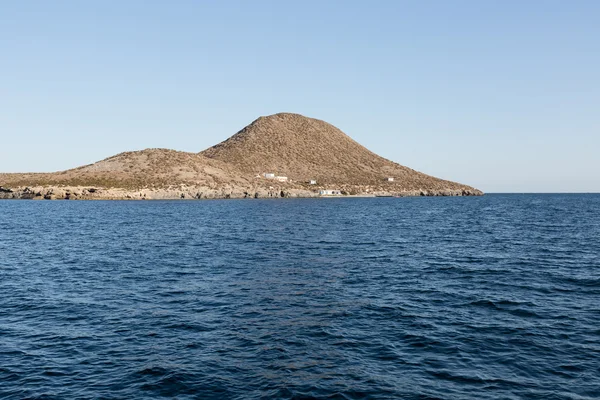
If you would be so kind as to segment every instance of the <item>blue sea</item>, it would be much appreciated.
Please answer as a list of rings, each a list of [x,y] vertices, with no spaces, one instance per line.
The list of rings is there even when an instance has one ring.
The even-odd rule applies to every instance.
[[[366,399],[600,399],[600,195],[566,194],[516,194],[475,197],[374,198],[183,201],[0,201],[0,399]]]

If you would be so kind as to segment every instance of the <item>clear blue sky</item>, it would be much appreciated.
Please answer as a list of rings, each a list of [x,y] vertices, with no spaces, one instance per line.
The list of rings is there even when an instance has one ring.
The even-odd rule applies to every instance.
[[[218,1],[0,1],[0,172],[12,172],[61,170],[93,162],[123,151],[158,147],[197,152],[223,140],[259,116],[293,111],[330,122],[370,149],[390,159],[429,174],[470,184],[489,192],[600,191],[600,1]]]

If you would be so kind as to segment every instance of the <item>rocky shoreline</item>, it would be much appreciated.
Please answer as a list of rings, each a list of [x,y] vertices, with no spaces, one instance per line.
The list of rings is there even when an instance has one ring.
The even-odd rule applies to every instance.
[[[484,193],[468,189],[424,190],[415,190],[407,191],[403,190],[391,191],[372,189],[361,187],[354,187],[341,190],[341,195],[333,196],[319,194],[319,190],[310,190],[306,188],[282,187],[232,187],[213,188],[202,186],[193,186],[181,185],[177,187],[161,188],[145,188],[137,190],[130,189],[114,188],[71,186],[44,186],[8,188],[0,186],[0,199],[60,200],[192,200],[215,199],[261,199],[294,198],[343,197],[406,197],[429,196],[478,196]]]

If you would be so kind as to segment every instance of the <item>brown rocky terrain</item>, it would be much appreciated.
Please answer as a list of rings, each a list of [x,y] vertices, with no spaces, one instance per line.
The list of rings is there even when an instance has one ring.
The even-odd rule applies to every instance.
[[[140,199],[175,198],[314,197],[323,189],[338,190],[344,194],[361,195],[479,195],[483,193],[472,187],[426,175],[378,156],[356,142],[337,128],[323,121],[289,113],[280,113],[258,119],[225,141],[200,153],[190,153],[164,149],[151,149],[122,153],[90,165],[54,173],[0,174],[0,198],[60,198],[79,199],[112,198]],[[289,178],[286,183],[263,177],[266,172]],[[316,184],[308,184],[315,179]]]
[[[289,113],[282,113],[259,118],[227,140],[202,152],[206,157],[224,162],[237,168],[247,174],[257,174],[268,172],[286,176],[295,181],[302,182],[314,179],[325,185],[352,185],[361,186],[370,185],[381,186],[385,178],[393,177],[395,182],[385,186],[400,190],[436,190],[472,188],[456,183],[432,177],[388,160],[370,151],[352,139],[336,127],[323,121]]]
[[[93,164],[55,173],[11,174],[0,174],[1,182],[22,185],[51,185],[94,186],[136,189],[143,187],[164,187],[180,183],[213,186],[231,183],[246,183],[233,168],[217,160],[212,160],[195,153],[190,153],[164,149],[145,149],[147,150],[121,153]]]

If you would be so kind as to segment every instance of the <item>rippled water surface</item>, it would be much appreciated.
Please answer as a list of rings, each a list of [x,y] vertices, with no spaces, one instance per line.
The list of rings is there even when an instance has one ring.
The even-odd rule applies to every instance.
[[[600,399],[600,195],[489,195],[479,198],[414,198],[112,202],[72,202],[0,201],[0,399],[128,398],[229,399],[275,398],[538,399]]]

